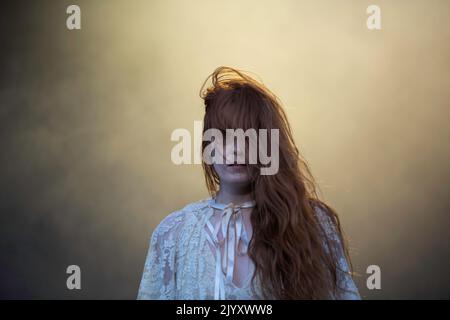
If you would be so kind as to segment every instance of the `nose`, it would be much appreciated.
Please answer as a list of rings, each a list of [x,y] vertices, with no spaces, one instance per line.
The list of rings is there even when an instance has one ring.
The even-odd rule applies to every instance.
[[[222,156],[225,164],[230,164],[237,163],[242,164],[246,162],[246,148],[245,143],[240,143],[239,139],[232,139],[235,141],[224,141],[224,145],[216,145],[216,152],[218,152],[219,156]]]
[[[236,143],[235,145],[234,152],[235,158],[238,162],[238,158],[239,159],[243,159],[239,161],[242,162],[246,159],[244,158],[245,154],[245,145],[243,145]]]

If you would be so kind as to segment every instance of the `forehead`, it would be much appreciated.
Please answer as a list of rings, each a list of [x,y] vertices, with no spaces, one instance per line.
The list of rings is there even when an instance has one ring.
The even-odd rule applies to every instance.
[[[264,120],[268,117],[264,113],[264,108],[262,105],[262,101],[256,97],[249,99],[248,97],[244,96],[235,95],[227,98],[229,99],[219,99],[212,108],[210,108],[205,116],[205,128],[215,128],[220,130],[233,129],[241,129],[246,130],[251,128],[256,130],[264,128],[267,128],[267,121]]]

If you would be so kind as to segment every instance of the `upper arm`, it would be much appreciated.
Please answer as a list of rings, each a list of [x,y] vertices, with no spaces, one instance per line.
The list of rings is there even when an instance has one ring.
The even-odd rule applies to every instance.
[[[171,300],[176,298],[176,269],[175,265],[176,259],[176,246],[179,233],[183,221],[184,213],[180,210],[169,215],[160,222],[153,232],[151,238],[138,293],[138,299],[158,299]]]
[[[339,291],[338,295],[333,298],[338,299],[361,299],[357,288],[354,282],[350,271],[349,264],[345,255],[341,237],[336,227],[331,218],[324,209],[316,206],[316,214],[325,234],[328,240],[324,247],[328,250],[328,252],[332,251],[337,261],[337,283]]]

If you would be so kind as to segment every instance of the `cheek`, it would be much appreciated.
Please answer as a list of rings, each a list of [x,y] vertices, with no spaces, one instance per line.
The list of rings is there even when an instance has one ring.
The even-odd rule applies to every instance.
[[[218,164],[214,164],[213,167],[215,171],[219,177],[220,179],[224,179],[226,175],[227,172],[226,171],[225,165]]]

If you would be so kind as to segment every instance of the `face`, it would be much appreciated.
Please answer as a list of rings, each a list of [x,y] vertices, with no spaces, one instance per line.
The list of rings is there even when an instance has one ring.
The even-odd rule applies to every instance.
[[[234,142],[231,144],[226,145],[224,140],[224,147],[215,149],[219,157],[223,158],[223,164],[214,164],[214,169],[218,175],[220,179],[220,183],[234,184],[245,185],[250,183],[250,175],[246,163],[248,163],[248,152],[245,152],[245,146],[243,147]],[[245,163],[241,164],[237,161],[238,157],[242,157],[242,159],[245,159]]]

